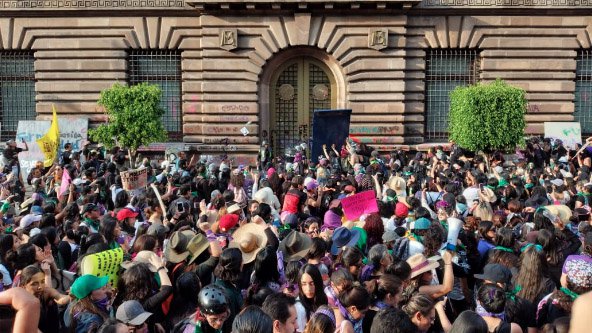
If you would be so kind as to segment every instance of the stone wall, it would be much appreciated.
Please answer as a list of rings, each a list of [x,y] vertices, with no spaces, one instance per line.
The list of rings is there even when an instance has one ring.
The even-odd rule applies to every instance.
[[[227,151],[251,153],[257,149],[260,133],[269,128],[269,84],[271,75],[281,62],[300,55],[312,56],[327,64],[337,82],[337,106],[353,109],[351,133],[382,150],[388,150],[397,145],[415,145],[423,142],[425,57],[427,48],[478,48],[482,56],[480,77],[485,82],[499,77],[527,90],[529,103],[528,133],[541,133],[543,121],[573,121],[576,55],[579,48],[590,48],[591,16],[454,16],[430,15],[430,10],[419,8],[386,15],[314,15],[307,13],[282,12],[278,15],[199,15],[196,11],[184,10],[182,14],[156,16],[97,15],[92,17],[16,15],[12,17],[0,17],[0,49],[30,49],[35,51],[37,110],[40,118],[49,118],[52,103],[56,105],[60,113],[88,115],[94,125],[105,119],[96,102],[100,91],[118,81],[126,81],[126,51],[130,49],[182,49],[184,142],[199,145],[201,151]],[[388,43],[380,47],[370,48],[369,37],[376,30],[388,30]],[[221,32],[236,30],[236,46],[221,47]],[[238,130],[248,122],[249,136],[243,136]]]

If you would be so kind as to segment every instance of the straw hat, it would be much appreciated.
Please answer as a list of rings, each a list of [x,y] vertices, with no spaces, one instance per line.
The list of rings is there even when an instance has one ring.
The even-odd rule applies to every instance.
[[[258,252],[267,245],[267,237],[265,233],[265,226],[254,223],[247,223],[236,230],[232,235],[233,239],[229,244],[228,248],[238,248],[242,254],[244,264],[254,261]]]
[[[569,223],[572,213],[571,209],[568,206],[564,205],[547,205],[549,206],[545,206],[545,208],[555,215],[558,216],[562,223]],[[556,221],[552,221],[550,222],[554,222]]]
[[[188,230],[178,231],[173,233],[170,239],[169,245],[167,247],[164,253],[165,258],[170,262],[174,263],[178,263],[185,260],[190,254],[187,248],[190,241],[195,235],[194,231]]]
[[[409,265],[410,265],[411,269],[411,274],[410,279],[420,275],[425,272],[429,271],[440,266],[438,262],[439,258],[438,256],[432,257],[428,259],[423,254],[419,253],[413,255],[406,260]]]
[[[149,269],[153,272],[157,272],[158,268],[154,266],[151,262],[151,258],[155,257],[158,258],[158,255],[152,251],[144,250],[139,252],[138,252],[136,256],[134,257],[133,261],[125,261],[121,263],[121,267],[127,270],[136,265],[140,263],[144,263],[147,264]]]
[[[293,230],[280,242],[279,249],[283,253],[285,261],[289,261],[302,259],[307,255],[310,248],[312,244],[312,240],[310,236],[304,233]]]

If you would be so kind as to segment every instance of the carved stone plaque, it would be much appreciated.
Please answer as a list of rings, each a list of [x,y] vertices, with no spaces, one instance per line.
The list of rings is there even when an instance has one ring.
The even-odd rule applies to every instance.
[[[370,28],[368,36],[368,46],[376,50],[380,50],[388,47],[388,29],[384,28]]]
[[[220,42],[220,47],[225,50],[230,51],[237,48],[238,44],[238,36],[237,29],[222,29],[219,34]]]

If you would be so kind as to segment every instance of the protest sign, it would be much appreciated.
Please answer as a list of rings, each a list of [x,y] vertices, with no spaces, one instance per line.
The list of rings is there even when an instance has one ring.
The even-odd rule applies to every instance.
[[[343,211],[346,217],[350,221],[354,221],[358,219],[361,215],[366,214],[378,212],[378,208],[374,191],[370,190],[371,191],[365,191],[345,198],[341,200]]]
[[[123,249],[121,248],[104,251],[98,253],[87,255],[84,257],[81,263],[81,275],[89,274],[100,277],[103,276],[109,276],[109,280],[114,287],[117,287],[118,277],[120,266],[123,261]]]
[[[20,143],[23,138],[29,147],[29,151],[19,153],[19,159],[21,170],[23,174],[23,180],[26,180],[30,171],[35,165],[36,161],[44,161],[45,157],[35,140],[44,136],[50,127],[51,121],[19,121],[17,128],[16,141],[20,148],[24,146]],[[60,146],[58,154],[62,152],[66,143],[71,143],[73,151],[77,151],[81,149],[83,144],[87,139],[88,131],[88,118],[72,117],[63,117],[58,115],[60,139]]]
[[[137,189],[144,188],[147,184],[147,171],[146,167],[141,169],[125,171],[120,173],[122,184],[123,189],[127,191],[132,191]]]
[[[21,142],[23,139],[27,144],[29,150],[19,153],[18,157],[23,180],[26,180],[31,170],[35,165],[37,161],[44,161],[45,157],[39,146],[36,142],[36,140],[44,136],[50,126],[50,121],[19,121],[17,127],[16,142],[20,148],[24,148],[24,146]]]
[[[339,151],[345,140],[349,135],[350,118],[352,110],[350,109],[343,109],[341,110],[314,110],[312,129],[312,149],[310,158],[314,163],[318,162],[319,156],[324,155],[322,147],[325,143],[329,152],[332,144],[336,144],[336,149]]]
[[[559,139],[562,141],[565,146],[572,149],[576,148],[576,144],[577,145],[582,143],[581,138],[581,127],[579,122],[544,122],[544,133],[546,138]]]

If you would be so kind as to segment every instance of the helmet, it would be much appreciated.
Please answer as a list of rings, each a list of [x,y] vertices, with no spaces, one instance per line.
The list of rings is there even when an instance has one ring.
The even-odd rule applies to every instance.
[[[263,140],[261,144],[261,146],[263,146],[268,145],[268,141],[267,140]]]
[[[218,285],[210,284],[205,287],[199,292],[198,297],[199,307],[202,313],[205,314],[214,315],[223,313],[228,310],[228,301],[224,289]]]

